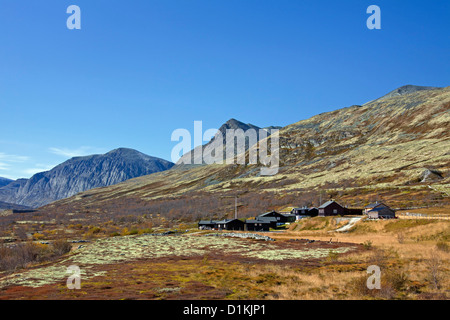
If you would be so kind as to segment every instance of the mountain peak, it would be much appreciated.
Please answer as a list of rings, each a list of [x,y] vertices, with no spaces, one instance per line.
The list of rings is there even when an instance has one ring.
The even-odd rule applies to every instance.
[[[114,149],[107,153],[127,152],[138,152],[137,150],[129,148],[124,147],[120,147],[115,149]]]
[[[379,98],[366,103],[367,104],[371,102],[375,102],[376,101],[394,97],[399,96],[401,96],[419,91],[441,89],[441,87],[424,86],[420,86],[408,84],[400,87],[394,90]]]
[[[225,122],[225,124],[236,125],[244,125],[246,124],[234,118],[233,118],[229,119],[229,120]]]
[[[244,131],[250,129],[250,128],[258,130],[259,129],[261,129],[259,127],[249,123],[247,124],[233,118],[231,118],[220,127],[219,130],[220,131],[223,133],[225,129],[243,129]]]
[[[105,154],[106,155],[119,155],[121,156],[126,155],[138,155],[142,154],[142,153],[134,149],[122,147],[115,149]]]
[[[410,85],[405,85],[398,88],[392,91],[385,96],[383,97],[389,97],[394,96],[407,94],[415,92],[424,90],[428,90],[439,89],[439,87],[423,86],[412,85],[408,84]]]
[[[250,129],[256,130],[257,141],[259,141],[260,137],[259,131],[261,128],[250,123],[246,124],[238,120],[231,118],[220,127],[216,134],[206,145],[198,146],[194,149],[184,154],[177,162],[178,165],[188,163],[193,164],[197,164],[204,163],[203,156],[202,158],[203,151],[198,153],[194,152],[195,149],[200,148],[203,150],[208,146],[215,142],[219,140],[221,141],[224,148],[224,160],[227,156],[225,147],[226,143],[227,130],[234,130],[241,129],[245,132]],[[247,150],[253,145],[249,145],[249,142],[247,141],[245,146],[245,150]],[[232,151],[236,156],[236,149]]]

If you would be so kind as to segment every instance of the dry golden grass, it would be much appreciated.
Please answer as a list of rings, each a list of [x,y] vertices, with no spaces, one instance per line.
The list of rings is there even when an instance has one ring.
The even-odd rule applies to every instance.
[[[324,241],[329,241],[348,242],[366,244],[367,250],[364,252],[352,253],[339,258],[337,262],[329,264],[306,273],[302,272],[281,271],[293,278],[293,283],[287,282],[275,289],[277,299],[357,299],[375,298],[386,299],[448,299],[450,288],[450,253],[448,240],[450,236],[450,222],[437,220],[425,221],[384,220],[359,222],[352,232],[342,233],[330,232],[328,226],[322,229],[310,230],[309,225],[323,226],[323,221],[312,222],[308,224],[302,223],[306,228],[292,225],[289,232],[275,236],[280,239],[297,238],[307,238]],[[369,292],[364,286],[364,280],[369,276],[363,271],[371,264],[380,265],[382,272],[382,286],[385,290]]]
[[[268,299],[292,300],[296,300],[300,299],[305,300],[332,299],[356,299],[348,286],[351,281],[361,276],[361,271],[349,271],[345,272],[325,270],[321,268],[315,271],[305,272],[288,268],[281,268],[267,267],[263,269],[253,272],[254,275],[261,275],[270,272],[276,273],[280,278],[285,280],[281,284],[272,288],[272,292]]]
[[[91,296],[101,295],[106,291],[104,282],[109,279],[108,290],[116,298],[130,297],[156,299],[167,298],[210,299],[280,299],[284,300],[327,299],[448,299],[450,287],[449,267],[450,252],[447,238],[450,222],[444,221],[406,221],[400,220],[359,222],[352,232],[344,233],[332,232],[333,228],[339,228],[341,224],[332,223],[334,218],[312,218],[308,223],[302,222],[306,229],[292,227],[290,231],[268,234],[280,241],[295,238],[305,238],[325,241],[357,243],[365,244],[361,250],[339,255],[330,252],[329,256],[306,263],[302,261],[286,264],[269,261],[262,263],[247,263],[247,261],[224,261],[225,257],[206,256],[201,259],[181,259],[169,258],[155,262],[148,260],[141,260],[137,263],[123,263],[105,267],[104,274],[83,284]],[[371,265],[377,265],[381,268],[382,290],[367,290],[366,282],[369,275],[366,268]],[[161,292],[160,288],[179,289],[178,291]]]
[[[407,210],[400,210],[396,213],[400,214],[403,214],[407,212],[410,212],[424,214],[432,216],[435,215],[450,215],[450,205],[446,205],[448,206],[435,207],[427,208],[423,208]]]

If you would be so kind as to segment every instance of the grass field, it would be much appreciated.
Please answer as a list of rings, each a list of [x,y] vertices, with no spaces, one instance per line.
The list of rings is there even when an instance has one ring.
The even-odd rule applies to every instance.
[[[223,237],[213,237],[198,233],[168,236],[132,235],[101,238],[78,248],[54,261],[32,265],[24,269],[0,274],[0,299],[269,299],[448,299],[450,287],[449,274],[450,249],[448,244],[450,233],[450,222],[438,220],[390,220],[370,221],[362,220],[345,234],[333,231],[347,223],[330,217],[324,218],[318,217],[291,224],[286,231],[265,233],[277,241],[261,241]],[[69,290],[66,286],[68,265],[78,265],[81,270],[81,290]],[[368,274],[367,269],[372,264],[381,268],[381,289],[369,290],[366,285]]]

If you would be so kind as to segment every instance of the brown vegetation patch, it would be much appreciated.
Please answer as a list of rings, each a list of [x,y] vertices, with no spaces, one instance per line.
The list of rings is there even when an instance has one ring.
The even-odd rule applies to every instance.
[[[122,262],[94,265],[90,267],[89,274],[100,274],[89,278],[82,279],[82,286],[80,290],[68,290],[64,280],[58,280],[54,283],[46,284],[33,288],[20,285],[10,285],[1,289],[0,299],[140,299],[259,299],[266,297],[272,291],[271,287],[281,285],[285,280],[279,279],[272,271],[268,274],[258,272],[254,277],[249,277],[245,270],[252,269],[256,270],[264,266],[277,266],[281,268],[319,268],[328,262],[327,257],[298,259],[268,260],[252,256],[247,256],[231,252],[226,254],[211,247],[206,255],[182,256],[172,256],[148,259],[138,259],[132,262]],[[345,246],[347,244],[330,244],[318,241],[313,243],[303,241],[288,241],[264,242],[271,246],[271,251],[275,248],[282,250],[307,250],[326,249],[332,252]],[[232,239],[243,245],[249,242],[263,242],[241,239]],[[38,266],[32,269],[40,270]],[[354,248],[355,244],[348,244]]]

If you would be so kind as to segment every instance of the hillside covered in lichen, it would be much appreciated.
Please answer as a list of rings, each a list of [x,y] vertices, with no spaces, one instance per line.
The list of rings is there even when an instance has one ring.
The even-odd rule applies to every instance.
[[[253,216],[270,209],[285,205],[299,206],[306,205],[319,205],[320,199],[337,198],[346,206],[363,206],[374,200],[386,201],[394,208],[447,205],[450,197],[450,87],[418,91],[377,100],[361,106],[353,106],[318,115],[280,129],[280,164],[279,173],[273,176],[260,176],[259,165],[222,165],[176,166],[170,170],[130,180],[110,187],[91,190],[51,204],[40,209],[41,214],[72,214],[81,217],[86,213],[95,213],[99,216],[142,213],[159,214],[166,217],[195,220],[211,213],[219,217],[233,214],[233,206],[226,196],[239,195],[242,216]]]

